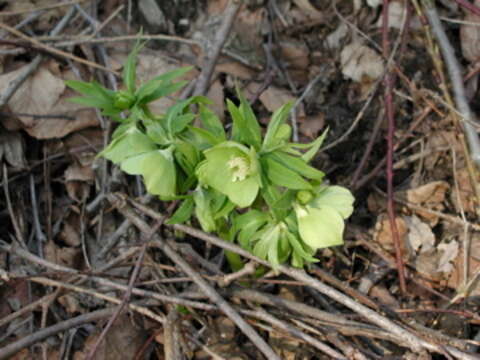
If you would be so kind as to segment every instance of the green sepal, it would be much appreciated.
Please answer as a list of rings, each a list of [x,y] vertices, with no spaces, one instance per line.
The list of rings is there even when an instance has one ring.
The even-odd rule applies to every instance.
[[[262,165],[262,169],[266,172],[267,177],[269,181],[276,185],[285,187],[289,189],[300,190],[308,190],[312,189],[312,185],[304,179],[297,173],[291,170],[287,167],[279,162],[269,154],[262,156],[260,160]]]
[[[194,209],[194,202],[193,197],[187,197],[181,204],[172,216],[165,223],[169,225],[178,224],[184,223],[190,219],[193,213]]]

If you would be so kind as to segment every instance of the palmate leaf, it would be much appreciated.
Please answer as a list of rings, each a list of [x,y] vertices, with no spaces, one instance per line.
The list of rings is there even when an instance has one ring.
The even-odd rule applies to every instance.
[[[289,189],[302,190],[308,190],[312,189],[312,185],[304,179],[296,172],[291,170],[287,167],[274,159],[270,154],[268,154],[261,157],[260,162],[261,162],[263,171],[265,172],[269,181],[276,185],[285,187]]]
[[[225,131],[223,125],[217,115],[211,110],[204,105],[202,103],[200,106],[200,119],[202,122],[203,128],[214,136],[219,142],[226,141],[226,136]]]
[[[301,158],[293,156],[281,151],[276,151],[268,155],[272,157],[271,158],[279,162],[287,167],[291,170],[307,178],[314,180],[321,181],[325,175],[322,171],[318,170],[311,166],[306,163],[306,161]]]
[[[227,99],[227,108],[233,120],[232,133],[232,139],[247,145],[253,146],[256,150],[260,150],[261,140],[261,131],[258,122],[252,112],[250,106],[243,96],[241,96],[241,105],[237,108],[234,103]]]
[[[198,220],[203,231],[208,232],[212,232],[216,230],[216,224],[212,212],[211,207],[211,203],[212,199],[210,193],[205,189],[200,186],[194,191],[193,197],[195,204],[195,215]]]
[[[187,81],[180,81],[176,83],[172,83],[172,79],[173,80],[182,76],[188,72],[192,70],[193,67],[183,67],[175,70],[164,73],[150,80],[146,83],[140,86],[136,93],[138,100],[138,104],[146,104],[156,100],[162,97],[170,95],[179,90],[186,85]]]
[[[121,169],[127,173],[133,175],[142,175],[147,190],[150,194],[168,198],[174,197],[176,194],[176,170],[172,153],[173,149],[169,148],[170,149],[156,150],[130,157],[125,160],[121,163]]]
[[[133,49],[128,56],[127,60],[123,68],[123,76],[122,74],[124,84],[130,94],[134,94],[136,87],[136,68],[137,58],[138,54],[143,47],[144,43],[142,44],[139,39],[135,45]]]
[[[353,212],[353,204],[355,199],[349,190],[343,187],[339,186],[322,186],[317,192],[316,196],[308,204],[313,207],[320,208],[327,206],[331,208],[336,210],[344,219],[348,218]]]
[[[98,156],[102,156],[116,164],[118,164],[131,157],[155,150],[157,147],[150,139],[133,125],[129,124],[127,128],[122,128],[122,134],[111,142]]]
[[[343,243],[344,220],[338,211],[328,206],[323,206],[320,208],[316,208],[309,206],[304,206],[296,204],[295,208],[300,236],[305,243],[313,249],[317,249],[339,245]]]
[[[293,106],[293,102],[290,102],[277,109],[273,115],[268,125],[266,133],[263,141],[262,150],[265,151],[269,151],[279,145],[283,141],[287,140],[284,135],[280,130],[282,125],[284,125],[290,111]]]
[[[179,224],[183,223],[189,220],[193,213],[194,209],[194,202],[193,197],[189,196],[182,203],[175,212],[170,218],[170,219],[166,221],[166,224],[170,225]]]

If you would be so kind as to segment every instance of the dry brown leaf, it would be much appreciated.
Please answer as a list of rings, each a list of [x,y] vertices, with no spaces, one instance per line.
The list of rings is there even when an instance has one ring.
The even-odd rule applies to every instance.
[[[435,236],[432,231],[430,226],[424,222],[421,221],[417,216],[413,215],[414,216],[406,216],[405,220],[408,226],[408,230],[407,241],[411,250],[413,250],[412,254],[418,252],[423,253],[432,249],[435,245]]]
[[[388,8],[388,24],[389,28],[393,28],[395,29],[402,30],[403,24],[407,9],[406,8],[405,2],[401,1],[391,1]],[[412,17],[409,21],[409,28],[416,30],[420,29],[421,25],[419,18],[415,15],[409,15]],[[383,12],[377,23],[377,27],[381,28],[383,23]]]
[[[406,197],[408,202],[418,205],[423,206],[427,209],[439,211],[444,210],[444,203],[446,196],[446,191],[451,187],[446,181],[434,181],[427,184],[422,185],[416,188],[407,190],[406,193]],[[438,216],[427,211],[417,210],[413,210],[416,214],[429,221],[430,225],[433,226],[438,223]]]
[[[458,192],[457,190],[457,186],[453,186],[451,194],[451,200],[455,207],[457,213],[460,213],[462,210],[466,212],[472,213],[476,213],[475,204],[475,194],[471,184],[470,177],[467,168],[461,168],[456,170],[456,177],[455,179],[458,185]]]
[[[470,234],[471,238],[470,240],[471,244],[468,253],[468,262],[469,266],[468,271],[469,276],[466,282],[467,284],[477,272],[480,271],[480,233],[476,232]],[[452,273],[448,280],[448,286],[457,290],[457,291],[461,291],[463,287],[464,283],[464,274],[463,270],[464,266],[464,262],[463,249],[460,249],[460,255],[456,257],[454,264],[454,268]],[[480,281],[477,281],[472,287],[469,291],[468,295],[473,297],[474,296],[480,296]]]
[[[7,163],[13,167],[22,169],[26,167],[27,165],[25,158],[24,149],[24,144],[22,136],[19,132],[12,132],[6,131],[1,133],[0,134],[0,163],[4,158]]]
[[[67,312],[67,313],[71,314],[80,313],[84,313],[86,310],[80,303],[76,297],[72,294],[66,294],[62,296],[61,296],[57,299],[60,304],[64,307]]]
[[[438,266],[436,270],[438,272],[448,273],[452,272],[453,268],[452,262],[457,258],[459,251],[459,244],[455,239],[447,243],[443,242],[437,246],[438,251],[442,254],[439,260]]]
[[[342,74],[347,78],[351,79],[357,82],[362,82],[367,81],[367,82],[378,79],[384,73],[384,64],[381,56],[372,49],[365,45],[360,41],[355,41],[344,47],[340,55],[341,59]]]
[[[280,52],[283,60],[287,62],[290,68],[303,70],[307,68],[310,64],[309,57],[309,50],[305,43],[297,41],[284,41],[279,44],[280,48]]]
[[[147,334],[145,330],[140,327],[133,324],[133,321],[127,314],[119,316],[110,329],[107,334],[104,341],[101,342],[96,353],[95,359],[108,360],[129,360],[133,359],[147,339]],[[96,344],[99,334],[95,333],[89,336],[85,342],[85,346],[82,352],[78,351],[75,353],[74,360],[83,360]]]
[[[255,77],[255,72],[249,68],[237,62],[227,62],[216,65],[215,70],[216,72],[225,73],[239,79],[246,80],[250,80]]]
[[[77,270],[82,260],[81,255],[81,249],[79,248],[66,247],[60,248],[54,241],[50,240],[44,245],[44,253],[45,259],[56,264],[66,266]]]
[[[375,226],[374,234],[373,238],[382,248],[391,253],[395,252],[394,251],[394,242],[391,229],[390,222],[387,215],[384,213],[378,216]],[[403,217],[397,216],[395,220],[403,255],[406,261],[408,257],[408,253],[407,249],[406,242],[408,231],[408,226]]]
[[[305,117],[301,119],[301,123],[299,127],[300,133],[304,135],[309,138],[314,139],[319,135],[320,130],[324,129],[325,125],[325,113],[317,113],[316,115],[310,116]]]
[[[272,113],[286,103],[291,101],[295,103],[296,99],[289,91],[274,86],[270,86],[260,94],[259,98],[262,103],[268,111]],[[251,94],[256,94],[262,85],[252,82],[247,86],[246,90]],[[299,116],[304,116],[304,113],[301,107],[298,107],[297,114]]]
[[[460,34],[461,46],[463,57],[467,60],[471,62],[476,62],[480,56],[480,16],[476,15],[473,11],[466,11],[464,21],[468,23],[474,23],[477,25],[472,25],[464,23],[461,24],[460,29]],[[473,4],[480,8],[480,0],[474,0]]]
[[[72,132],[85,128],[99,125],[94,110],[65,100],[75,94],[65,86],[64,80],[52,74],[45,65],[41,67],[22,84],[12,97],[8,104],[12,112],[16,114],[26,132],[33,137],[40,139],[45,139],[60,138]],[[23,67],[12,72],[0,76],[0,92],[4,91],[11,81],[18,77],[19,74],[24,71]],[[33,116],[21,116],[22,112],[30,115],[55,116],[61,115],[73,119],[61,118],[37,118]]]
[[[293,0],[293,1],[298,8],[307,16],[312,19],[319,20],[323,19],[325,17],[323,13],[317,9],[311,4],[309,0]]]
[[[80,234],[78,230],[78,226],[74,226],[70,223],[71,219],[67,219],[64,223],[63,229],[62,230],[59,235],[59,238],[66,244],[70,247],[76,247],[81,245],[81,238]]]

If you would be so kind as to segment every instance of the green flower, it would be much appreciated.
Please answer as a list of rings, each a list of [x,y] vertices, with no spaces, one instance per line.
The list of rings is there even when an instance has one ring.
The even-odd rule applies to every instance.
[[[315,190],[315,197],[306,204],[298,203],[294,206],[298,224],[298,230],[302,239],[307,245],[316,250],[322,248],[339,245],[343,244],[344,219],[350,216],[353,211],[354,198],[348,189],[338,186],[323,186]]]
[[[135,96],[127,91],[119,91],[115,94],[114,99],[114,106],[119,109],[124,110],[128,109],[134,104],[136,100]]]
[[[249,149],[243,145],[232,141],[226,141],[209,149],[204,152],[205,160],[200,163],[196,172],[200,182],[213,188],[219,192],[225,195],[234,203],[240,207],[247,207],[251,205],[257,196],[261,183],[257,154],[253,148]]]

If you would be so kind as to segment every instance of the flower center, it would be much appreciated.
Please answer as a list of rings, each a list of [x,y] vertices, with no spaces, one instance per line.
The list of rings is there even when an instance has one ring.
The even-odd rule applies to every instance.
[[[238,181],[242,181],[248,176],[250,172],[249,165],[248,161],[243,157],[235,157],[228,161],[228,165],[231,170],[232,168],[232,181],[234,182]]]

